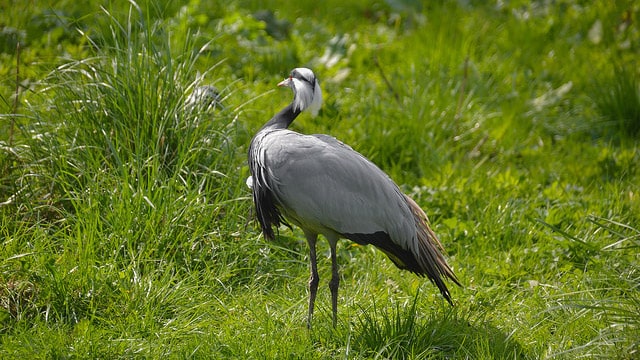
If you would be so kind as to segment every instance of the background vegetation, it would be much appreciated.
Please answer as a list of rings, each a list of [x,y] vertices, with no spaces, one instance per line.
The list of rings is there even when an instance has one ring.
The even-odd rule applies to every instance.
[[[2,358],[431,358],[638,358],[640,349],[640,154],[639,5],[633,1],[311,1],[191,1],[185,2],[131,2],[11,1],[0,6],[0,352]],[[342,280],[337,329],[331,327],[329,293],[325,286],[331,266],[320,262],[322,284],[313,331],[306,331],[307,244],[298,230],[282,229],[277,242],[265,242],[258,232],[247,187],[246,147],[253,133],[292,97],[274,85],[298,65],[313,68],[321,80],[326,100],[320,117],[302,116],[292,127],[304,133],[320,132],[338,136],[378,164],[425,208],[464,287],[451,289],[457,306],[449,307],[429,283],[396,269],[379,251],[344,242],[339,245]],[[222,104],[191,106],[186,98],[201,85],[215,85],[220,91]]]

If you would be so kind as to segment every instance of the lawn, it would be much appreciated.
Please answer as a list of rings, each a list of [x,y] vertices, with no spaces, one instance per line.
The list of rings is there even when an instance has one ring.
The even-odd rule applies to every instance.
[[[0,9],[0,358],[288,358],[513,359],[638,358],[640,354],[640,102],[640,6],[634,1],[357,1],[194,1],[165,4],[151,2],[11,2]],[[303,114],[291,125],[297,132],[330,134],[352,146],[386,171],[427,213],[463,286],[450,289],[456,306],[450,307],[430,282],[398,269],[379,250],[342,240],[338,245],[341,277],[337,328],[331,325],[329,244],[319,240],[320,285],[312,330],[306,329],[308,266],[308,247],[300,229],[281,228],[277,241],[267,242],[260,233],[245,180],[249,173],[245,158],[249,141],[262,124],[292,100],[291,91],[274,86],[298,66],[312,67],[321,82],[325,102],[318,118]],[[219,103],[189,102],[189,95],[205,84],[219,89]]]

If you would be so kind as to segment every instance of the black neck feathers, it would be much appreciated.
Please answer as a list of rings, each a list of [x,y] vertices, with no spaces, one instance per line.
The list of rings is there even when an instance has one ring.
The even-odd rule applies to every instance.
[[[289,127],[289,126],[300,113],[300,109],[294,109],[293,103],[291,103],[271,118],[261,129],[285,129]]]

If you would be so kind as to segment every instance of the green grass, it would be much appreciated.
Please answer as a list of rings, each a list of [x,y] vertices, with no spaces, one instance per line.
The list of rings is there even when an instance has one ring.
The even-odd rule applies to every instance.
[[[70,1],[23,11],[20,4],[0,8],[0,261],[0,358],[443,358],[510,359],[636,358],[640,349],[640,225],[638,121],[638,6],[632,2],[494,2],[296,2],[285,6],[272,1],[192,2],[162,6],[147,2],[81,6]],[[259,233],[246,183],[246,150],[252,134],[292,97],[274,85],[296,66],[312,67],[321,80],[326,102],[319,117],[301,116],[292,126],[303,133],[328,133],[345,141],[380,165],[425,209],[448,252],[448,258],[464,287],[451,289],[456,306],[450,308],[431,284],[396,268],[381,252],[344,241],[339,246],[341,273],[338,327],[332,328],[329,290],[330,266],[324,255],[319,264],[321,281],[313,330],[306,330],[308,263],[306,240],[299,230],[281,229],[278,240],[266,243]],[[217,86],[225,108],[210,111],[185,105],[187,96],[200,85]],[[328,254],[327,243],[320,241],[319,253]]]

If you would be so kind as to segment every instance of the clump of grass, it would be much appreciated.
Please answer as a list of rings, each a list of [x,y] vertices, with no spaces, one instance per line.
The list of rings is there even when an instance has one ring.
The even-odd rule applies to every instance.
[[[80,60],[73,60],[59,67],[48,76],[44,93],[52,97],[45,99],[44,105],[34,111],[35,125],[31,128],[33,157],[50,190],[52,198],[62,199],[61,204],[65,209],[74,213],[80,212],[79,206],[92,195],[113,197],[109,200],[133,199],[138,197],[152,207],[156,207],[148,191],[169,187],[189,186],[193,181],[215,193],[215,189],[224,189],[224,179],[236,154],[232,136],[236,129],[232,116],[218,112],[203,113],[203,107],[189,106],[184,99],[200,84],[194,67],[198,54],[188,42],[182,49],[174,50],[169,42],[169,37],[161,31],[161,22],[150,24],[130,13],[126,23],[120,23],[116,17],[105,11],[111,22],[109,34],[87,34],[87,40],[95,51],[95,56]]]
[[[237,167],[236,123],[233,115],[220,108],[192,105],[186,99],[209,74],[198,75],[195,67],[201,52],[189,41],[176,50],[161,21],[148,22],[133,4],[125,21],[105,10],[103,14],[109,22],[108,32],[85,34],[92,56],[79,60],[69,60],[46,76],[44,88],[31,98],[25,112],[31,123],[22,128],[25,143],[15,199],[10,210],[21,209],[14,217],[3,216],[2,235],[7,237],[2,247],[8,257],[0,263],[0,316],[2,329],[17,335],[27,319],[36,322],[54,322],[65,328],[78,330],[78,336],[104,326],[112,326],[101,336],[109,337],[121,325],[138,321],[128,332],[134,338],[147,331],[168,332],[176,313],[191,306],[184,304],[179,288],[194,288],[181,282],[188,274],[213,271],[220,284],[233,276],[227,265],[235,259],[238,248],[222,246],[245,222],[246,205],[242,197],[243,182],[230,175]]]
[[[354,335],[354,349],[367,356],[386,359],[391,358],[412,359],[441,358],[507,359],[512,358],[528,358],[528,355],[521,346],[507,335],[486,323],[484,319],[475,320],[466,315],[462,315],[458,309],[448,309],[444,312],[431,310],[422,310],[418,292],[411,303],[400,303],[380,309],[374,305],[372,309],[364,309],[358,320],[358,325]],[[423,315],[423,311],[430,311],[428,315]]]
[[[635,69],[631,69],[627,66],[616,66],[613,71],[613,75],[609,77],[604,77],[596,81],[592,91],[593,95],[591,97],[600,113],[619,133],[633,137],[640,135],[640,83],[638,75]]]

